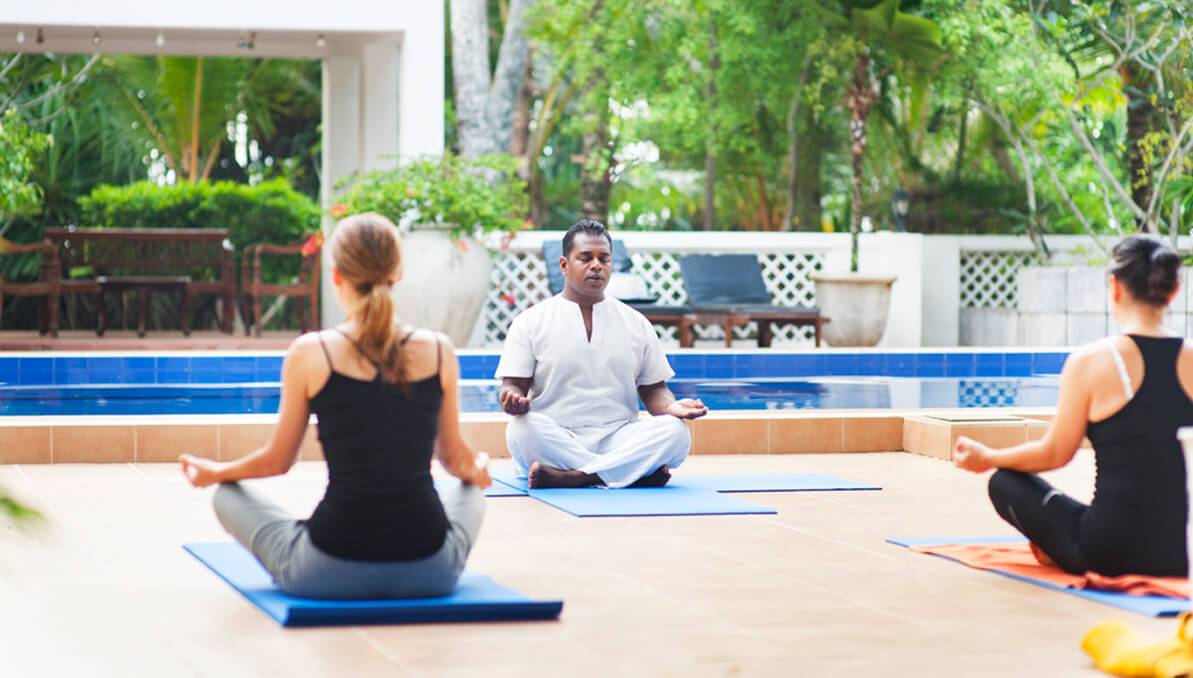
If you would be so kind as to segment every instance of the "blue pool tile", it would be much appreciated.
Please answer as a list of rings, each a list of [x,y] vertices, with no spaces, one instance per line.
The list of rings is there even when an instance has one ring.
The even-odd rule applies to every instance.
[[[190,371],[195,372],[207,372],[220,371],[223,367],[223,358],[216,356],[202,356],[191,358]]]
[[[980,353],[976,355],[976,367],[975,376],[984,377],[992,377],[1003,376],[1005,372],[1004,359],[1004,354],[1000,353]]]
[[[753,379],[767,376],[765,373],[763,357],[765,356],[754,354],[749,354],[745,355],[737,355],[733,357],[733,372],[732,376],[736,379]]]
[[[1005,355],[1004,366],[1004,376],[1015,377],[1030,376],[1032,373],[1032,355],[1028,353],[1009,353]]]
[[[827,376],[837,376],[856,375],[858,367],[857,354],[829,354],[824,356],[824,374]]]
[[[797,359],[804,357],[787,354],[767,354],[761,356],[763,377],[774,378],[784,377],[790,375]]]
[[[887,355],[886,368],[888,376],[905,377],[912,377],[916,375],[916,355],[908,353],[896,353]]]
[[[955,377],[967,377],[974,376],[975,372],[975,356],[971,353],[952,353],[946,355],[945,364],[945,372],[946,376]]]
[[[482,367],[482,373],[481,378],[490,379],[495,378],[496,371],[500,361],[500,356],[493,355],[491,356],[483,356],[481,363]]]
[[[283,356],[259,356],[254,359],[254,369],[259,372],[272,372],[280,375],[281,368],[283,363]]]
[[[204,384],[219,383],[223,383],[224,381],[221,371],[207,369],[205,370],[191,370],[190,375],[189,383]]]
[[[159,372],[163,371],[174,372],[188,372],[191,370],[192,360],[190,357],[158,357],[155,361],[155,369]]]
[[[156,383],[156,370],[150,369],[134,369],[123,371],[121,375],[121,383],[130,384],[152,384]]]
[[[89,383],[86,358],[56,358],[53,377],[55,385],[84,384]]]
[[[35,385],[40,384],[53,385],[54,359],[50,358],[20,358],[18,365],[18,382],[22,385]]]
[[[915,355],[916,367],[916,376],[920,376],[937,377],[945,375],[945,355],[942,353],[927,353]]]
[[[191,379],[191,372],[187,370],[157,370],[155,373],[155,383],[160,384],[189,384]]]
[[[886,365],[888,357],[886,354],[880,354],[869,353],[865,354],[860,354],[857,359],[857,365],[856,374],[863,376],[883,376],[886,372]]]
[[[237,357],[227,356],[222,359],[221,369],[229,371],[246,372],[254,371],[256,358],[250,357]]]
[[[709,379],[728,379],[733,377],[733,355],[708,354],[705,359],[705,371],[704,378]]]
[[[1050,353],[1035,353],[1032,357],[1033,361],[1032,366],[1033,374],[1059,374],[1067,357],[1067,353],[1052,352]]]
[[[704,378],[705,357],[701,354],[671,354],[666,357],[671,367],[676,373],[676,378],[693,379]]]
[[[14,384],[18,382],[19,378],[19,359],[15,358],[0,358],[0,382]]]
[[[824,355],[815,355],[805,354],[794,356],[782,376],[789,377],[801,377],[822,376],[826,374],[827,369]]]
[[[86,359],[86,368],[91,374],[90,383],[120,383],[121,365],[121,359],[113,357],[91,357]]]

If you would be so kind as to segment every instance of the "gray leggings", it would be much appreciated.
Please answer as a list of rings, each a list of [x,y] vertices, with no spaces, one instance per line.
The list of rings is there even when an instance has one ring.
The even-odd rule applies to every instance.
[[[485,508],[484,493],[474,486],[462,484],[453,479],[437,482],[437,489],[449,522],[445,542],[438,552],[417,560],[372,562],[338,558],[321,551],[311,542],[305,522],[295,519],[269,500],[237,483],[222,484],[215,493],[214,508],[219,521],[236,540],[250,550],[270,574],[281,590],[296,596],[331,599],[413,598],[445,596],[453,590],[477,537]]]

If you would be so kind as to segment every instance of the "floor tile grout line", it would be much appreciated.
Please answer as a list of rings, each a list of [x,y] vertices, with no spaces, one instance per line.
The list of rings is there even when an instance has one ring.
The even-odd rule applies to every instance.
[[[355,625],[352,629],[353,634],[359,638],[375,651],[402,671],[409,675],[418,677],[424,675],[407,664],[395,653],[386,648],[380,641],[375,638],[365,629]]]

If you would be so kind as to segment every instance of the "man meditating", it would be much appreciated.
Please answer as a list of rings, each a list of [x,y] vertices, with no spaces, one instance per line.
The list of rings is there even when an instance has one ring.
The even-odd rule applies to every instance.
[[[666,485],[671,470],[681,464],[690,452],[690,436],[684,420],[703,416],[708,410],[699,400],[674,398],[665,381],[674,376],[650,321],[631,307],[604,294],[612,272],[612,237],[599,222],[585,220],[573,225],[564,236],[559,266],[566,280],[563,292],[517,315],[509,329],[496,375],[503,380],[499,398],[504,411],[514,416],[507,428],[507,444],[512,456],[531,488],[574,487],[603,485],[611,488]],[[637,413],[639,397],[652,417],[641,421]]]

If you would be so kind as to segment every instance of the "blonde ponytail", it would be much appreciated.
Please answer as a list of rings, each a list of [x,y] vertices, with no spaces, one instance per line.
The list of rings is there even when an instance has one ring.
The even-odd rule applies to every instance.
[[[396,331],[393,302],[389,292],[389,284],[373,284],[369,292],[363,296],[356,315],[359,328],[359,342],[364,351],[377,362],[383,380],[392,383],[404,383],[403,372],[400,357],[399,338]]]
[[[358,344],[367,358],[377,363],[383,381],[405,385],[404,372],[400,352],[400,341],[397,334],[394,304],[390,295],[390,283],[401,265],[401,253],[397,229],[392,222],[379,214],[368,213],[346,217],[337,226],[333,234],[330,248],[333,262],[340,273],[360,293],[361,298],[353,313],[359,328]]]

